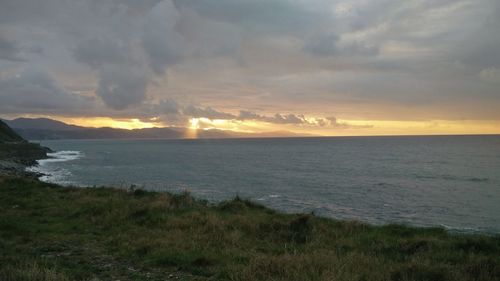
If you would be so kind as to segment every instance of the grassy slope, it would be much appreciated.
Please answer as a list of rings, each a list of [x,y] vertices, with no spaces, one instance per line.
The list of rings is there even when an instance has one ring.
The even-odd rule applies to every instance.
[[[0,119],[0,142],[14,142],[23,141],[23,139],[13,130],[6,124],[2,121]]]
[[[246,201],[237,199],[214,206],[195,200],[188,195],[173,195],[138,191],[130,192],[102,188],[92,189],[65,188],[22,178],[0,178],[0,280],[89,280],[95,277],[106,280],[338,280],[500,280],[500,237],[450,235],[442,229],[411,228],[397,225],[379,227],[353,222],[342,222],[317,217],[280,214]]]
[[[14,162],[19,164],[28,165],[33,165],[36,161],[38,159],[46,158],[46,154],[49,150],[49,149],[42,147],[38,144],[32,143],[27,142],[6,124],[0,120],[0,161],[7,161]]]

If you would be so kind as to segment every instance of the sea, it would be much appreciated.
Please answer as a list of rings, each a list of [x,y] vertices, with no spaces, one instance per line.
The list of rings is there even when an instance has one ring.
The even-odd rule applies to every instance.
[[[41,141],[41,144],[54,150],[51,159],[39,160],[39,165],[29,169],[45,174],[41,179],[48,182],[83,187],[111,186],[124,189],[136,188],[164,192],[191,192],[194,196],[214,203],[240,196],[280,211],[290,213],[313,213],[319,216],[359,221],[378,225],[396,223],[425,227],[442,227],[455,232],[499,234],[500,230],[500,136],[423,136],[286,138],[154,140],[61,140]]]

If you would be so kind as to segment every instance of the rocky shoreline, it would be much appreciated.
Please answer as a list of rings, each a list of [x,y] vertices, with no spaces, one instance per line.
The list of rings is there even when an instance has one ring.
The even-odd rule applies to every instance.
[[[39,174],[27,171],[26,167],[37,165],[37,160],[49,158],[48,157],[47,153],[52,152],[51,149],[42,146],[36,143],[31,143],[24,139],[20,136],[6,124],[0,120],[0,176],[17,176],[35,178],[39,178]]]
[[[7,143],[0,144],[0,176],[19,176],[33,178],[37,178],[43,175],[38,173],[27,171],[27,167],[37,165],[37,160],[48,158],[47,153],[52,151],[48,148],[36,144],[25,142],[21,142],[19,143]]]

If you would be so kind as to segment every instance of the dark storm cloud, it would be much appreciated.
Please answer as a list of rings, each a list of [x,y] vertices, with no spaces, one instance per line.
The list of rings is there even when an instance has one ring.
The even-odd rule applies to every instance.
[[[80,62],[85,63],[95,68],[98,68],[106,64],[118,64],[123,62],[127,60],[125,47],[120,45],[119,41],[115,39],[111,38],[96,38],[96,37],[81,41],[77,46],[74,51],[74,55],[76,59]]]
[[[3,113],[16,112],[50,113],[59,112],[65,112],[68,110],[79,111],[87,109],[92,106],[93,102],[91,98],[76,95],[68,92],[58,85],[56,81],[47,73],[43,71],[35,69],[27,69],[18,75],[9,77],[4,77],[0,79],[0,109]]]
[[[280,0],[226,0],[214,1],[192,0],[173,0],[175,6],[180,9],[187,8],[195,10],[201,16],[218,21],[228,22],[237,25],[250,32],[278,34],[296,34],[301,33],[309,28],[313,25],[323,24],[327,18],[328,11],[316,7],[307,2]],[[319,1],[310,1],[316,3]]]
[[[332,34],[312,39],[305,44],[303,49],[305,52],[313,54],[319,56],[354,56],[358,55],[369,56],[377,55],[379,51],[379,47],[374,45],[370,45],[364,42],[357,41],[349,42],[343,45],[340,41],[340,37],[336,34]]]
[[[105,104],[114,109],[121,110],[126,108],[131,105],[138,104],[143,101],[146,97],[145,95],[148,82],[147,78],[143,74],[140,70],[136,70],[131,66],[120,67],[122,66],[114,67],[109,66],[101,69],[99,75],[100,79],[96,94],[101,97]]]
[[[235,115],[225,112],[223,104],[231,108],[261,108],[265,112],[308,112],[307,107],[311,105],[324,116],[341,101],[349,101],[351,107],[366,104],[415,107],[440,102],[499,104],[498,81],[500,70],[500,2],[496,0],[441,0],[437,1],[355,0],[149,0],[145,1],[125,0],[1,0],[0,17],[0,74],[3,89],[10,89],[16,96],[3,90],[0,95],[15,104],[20,114],[32,112],[22,109],[21,100],[33,107],[40,102],[40,108],[49,108],[51,104],[59,112],[64,110],[60,104],[73,103],[78,109],[88,105],[87,115],[106,111],[99,106],[107,106],[113,114],[134,115],[147,118],[164,109],[171,118],[201,117],[255,120],[279,124],[307,125],[312,122],[317,125],[343,127],[342,123],[325,119],[312,121],[299,114],[262,115],[245,110]],[[85,102],[60,85],[76,88],[91,88],[97,99],[93,102]],[[27,65],[50,71],[52,76],[21,73]],[[173,96],[198,106],[182,106],[164,101]],[[437,107],[433,111],[444,117],[464,113],[439,111]],[[22,88],[17,79],[36,81]],[[481,111],[471,110],[467,116],[481,116]],[[39,92],[33,83],[44,85]],[[74,107],[68,105],[67,112],[71,113]],[[380,117],[388,113],[381,110]],[[203,103],[214,105],[206,108]]]
[[[8,60],[13,61],[23,61],[19,56],[20,51],[19,48],[15,42],[12,42],[0,36],[0,59]]]
[[[462,61],[466,64],[481,69],[486,69],[492,67],[500,68],[500,32],[498,32],[500,25],[500,1],[492,1],[487,13],[481,16],[485,18],[481,21],[473,24],[478,25],[478,31],[470,33],[467,40],[453,48],[453,56],[457,59]]]
[[[74,52],[75,59],[80,62],[88,65],[96,70],[98,81],[98,86],[95,92],[102,100],[104,104],[115,110],[122,110],[142,103],[146,98],[147,85],[150,79],[147,73],[143,66],[138,66],[133,62],[134,55],[129,46],[123,44],[120,39],[114,38],[99,38],[96,37],[80,41]]]
[[[309,42],[304,46],[304,50],[313,54],[323,56],[328,56],[337,54],[338,51],[336,46],[339,40],[339,36],[334,34],[330,35],[319,38],[316,40],[312,40]]]
[[[165,58],[164,46],[164,38],[171,35],[164,33],[163,22],[154,20],[163,16],[171,16],[162,14],[162,1],[153,0],[143,1],[96,0],[76,1],[48,0],[43,2],[24,0],[15,1],[5,0],[0,13],[1,17],[0,22],[6,22],[1,27],[19,36],[29,36],[32,25],[37,33],[45,32],[53,38],[53,42],[44,42],[49,47],[64,48],[72,54],[75,61],[92,67],[95,71],[98,86],[95,91],[105,104],[114,109],[122,110],[139,104],[145,100],[147,86],[155,77],[148,68],[144,53],[151,55],[151,66],[155,72],[161,72],[173,61],[171,53]],[[1,40],[0,55],[4,58],[14,59],[18,51],[11,46]],[[64,56],[58,56],[48,63],[63,66],[71,64]],[[8,14],[3,14],[7,11],[3,8],[7,8]],[[145,40],[141,41],[142,36]]]
[[[184,55],[183,37],[174,31],[174,27],[179,17],[178,13],[173,5],[168,1],[163,1],[155,6],[150,12],[146,21],[142,37],[143,46],[149,58],[152,69],[158,74],[163,74],[169,65],[173,65],[181,61]]]
[[[180,114],[180,105],[175,101],[171,99],[165,99],[167,100],[162,100],[157,104],[159,112],[162,114],[168,114],[166,115],[175,114]]]

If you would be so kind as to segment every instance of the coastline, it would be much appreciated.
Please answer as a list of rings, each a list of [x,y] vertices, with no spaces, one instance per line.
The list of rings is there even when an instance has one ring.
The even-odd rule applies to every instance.
[[[38,165],[38,160],[48,159],[51,157],[46,154],[52,152],[53,152],[50,148],[44,147],[37,144],[26,142],[21,142],[17,143],[0,143],[0,176],[16,176],[34,178],[38,178],[44,174],[28,171],[28,168]]]
[[[54,173],[54,169],[43,169],[44,162],[63,162],[70,161],[81,158],[85,155],[80,151],[67,150],[55,151],[49,148],[43,148],[48,151],[47,156],[34,160],[31,165],[24,165],[16,163],[10,163],[15,167],[10,170],[15,172],[10,175],[33,178],[45,183],[57,185],[63,187],[87,188],[104,187],[113,188],[119,190],[125,190],[137,188],[136,184],[124,185],[117,186],[104,184],[105,185],[88,185],[66,180],[65,174],[58,171]],[[441,228],[451,234],[480,235],[495,236],[500,234],[496,229],[490,228],[479,228],[451,226],[443,223],[429,224],[423,224],[413,223],[409,221],[396,221],[374,222],[360,218],[345,218],[320,214],[318,216],[330,219],[344,221],[350,221],[355,220],[365,224],[376,226],[381,226],[393,224],[417,228]],[[287,214],[297,214],[311,212],[309,211],[297,210],[291,211],[274,207],[262,202],[260,198],[252,198],[251,201],[264,206],[274,211]],[[204,197],[197,194],[196,200],[203,200],[213,204],[217,204],[229,200],[225,198],[217,200]],[[160,190],[141,187],[146,192],[175,193],[183,192],[184,190]],[[2,171],[2,162],[0,159],[0,176]],[[277,195],[270,195],[271,198]],[[243,197],[246,199],[250,197]],[[318,213],[312,211],[317,215]]]
[[[67,187],[38,180],[39,174],[26,171],[26,167],[37,162],[35,155],[47,160],[49,149],[38,146],[32,153],[25,151],[9,151],[18,156],[0,160],[0,280],[247,280],[364,280],[369,281],[398,280],[457,280],[497,280],[500,275],[500,235],[470,234],[453,233],[441,228],[412,227],[399,224],[391,224],[379,226],[353,221],[317,217],[311,214],[285,214],[237,197],[231,200],[215,203],[197,199],[186,193],[178,194],[151,192],[132,188],[128,190],[105,187],[93,188]],[[22,150],[26,143],[17,143],[15,148]]]
[[[342,221],[319,217],[309,214],[283,214],[246,200],[239,198],[215,204],[193,198],[188,193],[176,194],[106,188],[74,188],[45,183],[33,178],[14,176],[1,176],[0,181],[0,244],[0,279],[7,280],[170,280],[403,280],[496,280],[500,273],[500,235],[492,236],[473,234],[452,234],[441,228],[422,228],[399,225],[376,226],[353,221]]]

